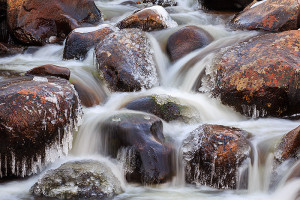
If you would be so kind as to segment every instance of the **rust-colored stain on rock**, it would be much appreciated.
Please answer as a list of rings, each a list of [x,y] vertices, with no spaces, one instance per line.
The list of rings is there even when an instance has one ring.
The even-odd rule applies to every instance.
[[[279,31],[292,30],[300,28],[299,27],[300,8],[300,4],[298,0],[269,0],[251,8],[252,5],[248,6],[245,10],[238,14],[231,22],[232,26],[236,28],[243,29],[257,30],[258,29],[275,32]]]
[[[270,116],[280,117],[286,115],[292,115],[300,112],[300,98],[299,94],[300,74],[300,30],[293,30],[280,33],[268,34],[255,37],[246,42],[241,43],[232,47],[221,54],[219,59],[216,64],[217,70],[216,85],[214,90],[214,94],[219,95],[223,103],[233,106],[239,111],[244,114],[257,117]],[[254,113],[253,109],[257,111],[261,113]]]

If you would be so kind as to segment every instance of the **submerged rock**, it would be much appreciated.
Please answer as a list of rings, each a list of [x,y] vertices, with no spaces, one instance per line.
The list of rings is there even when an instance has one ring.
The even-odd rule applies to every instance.
[[[250,117],[268,117],[266,116],[281,117],[298,115],[300,112],[300,89],[299,85],[300,81],[300,30],[294,30],[280,33],[268,34],[257,36],[245,42],[240,43],[236,45],[226,49],[216,57],[214,67],[216,71],[216,77],[212,73],[213,91],[214,95],[221,98],[222,103],[232,106],[238,111],[243,114]]]
[[[235,17],[231,22],[232,26],[239,29],[258,30],[273,31],[273,32],[277,31],[281,31],[297,29],[300,27],[300,4],[298,0],[264,0],[252,5],[248,7],[243,11],[237,15]]]
[[[54,65],[48,64],[49,65],[44,65],[36,67],[26,72],[26,75],[30,75],[45,76],[53,76],[63,78],[67,80],[69,80],[70,76],[70,71],[68,68],[64,67],[62,67]]]
[[[110,25],[108,25],[104,24],[97,27],[89,28],[82,28],[76,29],[71,32],[66,39],[63,57],[65,59],[78,59],[80,60],[85,59],[88,52],[93,46],[101,41],[109,34],[113,32],[114,32],[115,28]]]
[[[50,0],[46,1],[34,0],[8,0],[7,17],[9,28],[16,39],[25,44],[32,45],[43,45],[47,43],[52,43],[57,41],[61,41],[74,29],[85,24],[95,24],[100,22],[101,18],[101,14],[93,1],[85,0]]]
[[[77,94],[73,87],[67,80],[54,77],[40,77],[36,76],[32,77],[27,76],[19,78],[13,78],[0,82],[0,164],[0,177],[11,176],[20,176],[22,177],[37,173],[47,164],[53,161],[60,156],[67,154],[72,144],[72,131],[76,128],[81,116],[81,108]]]
[[[129,28],[138,28],[144,31],[152,31],[159,30],[167,28],[172,28],[177,26],[177,23],[173,20],[172,19],[168,13],[163,7],[159,6],[155,6],[147,8],[146,8],[131,15],[118,23],[117,25],[120,29]]]
[[[149,39],[145,33],[138,29],[125,29],[109,34],[104,40],[97,44],[95,49],[98,66],[98,71],[108,85],[109,88],[113,91],[117,91],[128,92],[141,90],[143,88],[148,89],[158,85],[158,75],[154,58],[153,51],[151,47]]]
[[[198,0],[199,3],[205,8],[209,10],[218,11],[240,11],[242,10],[251,3],[254,1],[252,0]]]
[[[151,96],[143,97],[132,101],[125,105],[124,107],[131,110],[143,111],[144,112],[151,113],[155,115],[168,122],[170,121],[177,120],[187,122],[193,122],[198,121],[200,117],[198,112],[197,111],[192,105],[188,105],[176,98],[171,96],[165,95],[153,95]]]
[[[185,178],[187,183],[189,183],[205,185],[221,189],[228,189],[226,188],[234,189],[236,188],[239,177],[238,171],[240,166],[250,157],[251,147],[247,139],[250,135],[249,133],[240,129],[217,125],[212,125],[206,124],[200,126],[192,132],[190,134],[183,142],[182,149],[185,168]]]
[[[120,182],[109,167],[104,163],[98,161],[90,160],[86,160],[82,161],[78,161],[68,162],[63,164],[58,168],[54,170],[50,170],[40,179],[38,181],[30,190],[31,193],[37,196],[46,197],[52,197],[62,199],[107,199],[112,197],[123,192],[123,190]]]
[[[185,26],[174,33],[168,38],[167,45],[167,51],[171,60],[175,61],[179,59],[189,53],[195,50],[206,46],[213,41],[213,38],[208,32],[201,28],[196,26]]]
[[[105,120],[101,126],[101,133],[102,141],[109,141],[110,146],[103,150],[108,154],[117,157],[119,151],[122,151],[123,148],[129,147],[131,152],[131,158],[124,158],[129,160],[131,167],[125,167],[125,173],[127,181],[132,182],[139,182],[147,184],[163,183],[171,179],[174,174],[174,166],[172,162],[173,160],[174,149],[168,145],[165,144],[164,137],[162,130],[163,129],[162,122],[159,118],[152,115],[139,113],[122,113],[114,115]]]

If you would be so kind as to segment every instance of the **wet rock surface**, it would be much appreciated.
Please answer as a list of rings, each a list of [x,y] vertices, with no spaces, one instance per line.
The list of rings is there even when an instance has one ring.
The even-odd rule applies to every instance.
[[[139,182],[147,184],[163,183],[171,179],[174,174],[174,165],[172,165],[172,158],[174,153],[174,149],[168,145],[165,144],[164,137],[162,130],[163,129],[162,122],[159,118],[152,115],[137,113],[121,113],[113,116],[104,121],[100,128],[102,141],[110,141],[110,147],[107,147],[104,151],[109,155],[117,157],[119,151],[129,146],[131,153],[131,157],[124,158],[127,159],[131,166],[125,170],[126,179],[130,182]]]
[[[246,140],[250,135],[249,133],[240,129],[217,125],[204,124],[196,129],[184,140],[182,145],[183,159],[185,166],[185,170],[186,182],[189,183],[205,185],[221,189],[228,189],[226,188],[234,189],[237,187],[238,175],[238,168],[249,158],[251,149],[250,143]]]
[[[179,59],[189,53],[195,50],[206,46],[213,41],[213,38],[208,32],[201,28],[196,26],[185,26],[171,35],[168,39],[167,44],[167,51],[171,60],[175,61]]]
[[[30,192],[36,196],[47,197],[54,197],[60,199],[109,199],[118,194],[122,193],[123,191],[122,187],[120,182],[109,167],[104,163],[98,161],[90,160],[84,160],[80,161],[73,161],[62,164],[60,167],[54,170],[50,170],[31,188]]]
[[[199,4],[208,10],[219,11],[240,11],[254,1],[252,0],[198,0]]]
[[[93,46],[101,41],[109,34],[113,32],[115,28],[114,28],[110,25],[101,25],[101,26],[93,28],[82,28],[76,29],[71,32],[66,39],[63,58],[66,59],[76,59],[81,60],[85,59],[88,52]],[[81,29],[85,29],[89,32],[81,32]]]
[[[84,0],[51,0],[47,1],[31,0],[8,0],[7,3],[8,6],[7,11],[7,18],[10,31],[18,41],[25,44],[32,45],[43,45],[47,43],[51,43],[61,41],[74,29],[86,24],[96,24],[100,22],[101,18],[101,14],[97,7],[95,6],[94,1]]]
[[[30,75],[45,76],[52,76],[59,77],[64,79],[69,80],[70,76],[70,71],[68,68],[64,67],[62,67],[54,65],[48,64],[49,65],[44,65],[36,67],[26,72],[26,75]]]
[[[270,116],[277,117],[292,116],[297,115],[300,111],[299,103],[300,101],[299,91],[300,73],[300,30],[278,33],[261,35],[253,38],[248,41],[240,43],[223,51],[218,59],[216,58],[214,66],[217,70],[213,92],[215,96],[219,96],[222,102],[227,105],[233,106],[236,110],[249,117],[265,117]]]
[[[46,164],[53,161],[60,156],[67,153],[72,143],[72,131],[76,128],[81,116],[81,107],[76,92],[67,80],[53,77],[41,77],[36,76],[32,77],[27,77],[13,78],[0,82],[0,139],[1,143],[0,150],[1,169],[0,173],[0,177],[11,176],[19,176],[23,177],[29,175],[39,172]]]
[[[172,28],[177,26],[177,23],[173,20],[172,19],[168,13],[163,7],[159,6],[151,6],[153,7],[146,8],[133,14],[119,22],[117,25],[120,29],[129,28],[136,28],[140,29],[144,31],[150,31],[161,30],[167,28]]]
[[[286,134],[281,138],[280,142],[276,148],[274,152],[275,160],[275,162],[277,165],[289,159],[293,159],[295,160],[299,159],[300,151],[300,126],[298,126],[298,127],[294,129]]]
[[[98,71],[112,91],[128,92],[141,90],[143,88],[148,89],[158,85],[158,76],[154,57],[150,42],[146,34],[138,29],[125,29],[110,34],[102,41],[96,45],[95,50],[98,66]]]
[[[128,108],[126,109],[141,111],[154,114],[155,115],[168,122],[176,120],[186,122],[196,121],[199,120],[199,114],[193,106],[185,104],[178,99],[174,97],[166,95],[153,95],[151,96],[150,96],[139,98],[130,102],[123,107]]]
[[[8,56],[18,54],[23,53],[25,49],[26,48],[21,46],[9,44],[8,43],[4,43],[0,42],[0,57]]]
[[[256,30],[261,30],[277,32],[278,31],[294,30],[300,28],[300,4],[298,0],[270,0],[259,2],[248,7],[240,13],[231,21],[231,25],[235,28],[241,29]]]

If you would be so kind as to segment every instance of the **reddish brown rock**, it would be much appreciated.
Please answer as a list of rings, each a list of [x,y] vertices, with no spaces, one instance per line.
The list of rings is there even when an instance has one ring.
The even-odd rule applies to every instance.
[[[66,59],[77,59],[81,60],[86,58],[86,55],[91,48],[96,44],[103,40],[106,36],[114,31],[113,27],[109,25],[101,25],[100,27],[88,28],[82,28],[76,29],[71,32],[66,39],[63,58]],[[80,30],[83,29],[83,31]]]
[[[63,78],[67,80],[69,80],[70,76],[70,71],[68,68],[64,67],[62,67],[54,65],[48,64],[49,65],[44,65],[36,67],[26,72],[26,75],[30,75],[45,76],[53,76]]]
[[[113,91],[117,91],[128,92],[141,90],[143,88],[148,89],[158,85],[158,76],[153,51],[146,33],[138,29],[124,29],[110,34],[102,41],[96,45],[95,49],[98,66],[98,72],[103,77],[109,88]]]
[[[277,117],[294,116],[300,114],[300,89],[299,85],[300,81],[300,30],[294,30],[280,33],[268,34],[255,37],[245,42],[240,43],[228,49],[224,50],[214,62],[217,73],[215,78],[215,83],[213,92],[215,96],[219,96],[224,104],[232,106],[238,111],[247,116],[258,117],[263,117],[270,116]]]
[[[203,29],[199,27],[195,26],[185,26],[171,35],[168,39],[167,44],[167,51],[172,61],[175,61],[179,59],[189,53],[195,50],[206,46],[211,42],[213,41],[213,37],[207,32]]]
[[[279,144],[276,148],[274,153],[275,157],[275,161],[279,164],[291,158],[293,159],[297,159],[299,158],[300,148],[300,126],[299,126],[288,133],[283,136]]]
[[[162,122],[159,118],[152,115],[139,113],[127,112],[129,113],[121,113],[111,116],[101,124],[101,141],[110,141],[110,146],[104,145],[101,146],[106,147],[103,151],[115,158],[119,152],[119,157],[125,156],[125,158],[120,158],[128,161],[124,168],[127,181],[132,182],[139,182],[147,184],[163,183],[171,179],[175,172],[174,157],[174,148],[166,144],[163,132],[163,126]],[[120,155],[121,148],[127,148],[125,154]]]
[[[87,0],[50,0],[46,1],[34,0],[8,0],[7,17],[9,27],[14,36],[22,43],[32,45],[42,45],[46,43],[50,43],[64,39],[72,30],[82,25],[99,23],[101,19],[101,14],[95,5],[93,1]]]
[[[253,2],[253,0],[198,0],[201,6],[208,10],[219,11],[239,11],[243,10],[246,6]]]
[[[27,176],[39,172],[47,164],[62,155],[68,153],[69,146],[72,142],[72,130],[77,127],[78,118],[81,113],[79,101],[76,92],[67,80],[54,77],[27,77],[13,78],[0,82],[0,156],[1,164],[0,177],[11,176]]]
[[[185,168],[186,179],[187,183],[196,183],[222,189],[230,188],[234,190],[237,186],[237,182],[239,178],[238,169],[250,156],[251,148],[250,144],[247,139],[250,135],[249,133],[240,129],[217,125],[210,125],[206,124],[199,127],[192,132],[190,134],[183,142],[182,149]]]
[[[159,6],[152,6],[154,7],[147,8],[137,12],[124,19],[117,24],[117,25],[120,29],[129,28],[138,28],[144,31],[150,31],[159,30],[167,28],[172,28],[177,26],[177,23],[171,19],[170,15],[168,13],[163,7]]]
[[[82,105],[86,107],[91,107],[97,105],[104,102],[106,100],[107,96],[107,94],[101,89],[103,88],[98,89],[101,91],[96,91],[86,85],[84,81],[74,80],[71,81],[71,82],[74,86],[75,89],[78,93],[78,95]]]
[[[258,4],[254,4],[248,7],[243,11],[236,16],[231,22],[232,26],[239,29],[259,30],[272,31],[274,32],[281,31],[298,29],[300,26],[300,2],[297,0],[268,0],[263,2],[258,2]]]
[[[9,44],[0,42],[0,57],[5,56],[13,55],[21,53],[23,53],[25,49],[26,48],[21,46]]]

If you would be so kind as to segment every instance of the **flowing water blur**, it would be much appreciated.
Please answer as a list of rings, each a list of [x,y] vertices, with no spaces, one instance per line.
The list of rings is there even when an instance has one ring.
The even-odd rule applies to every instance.
[[[209,71],[204,71],[205,68],[210,66],[213,61],[213,57],[218,50],[244,40],[260,33],[253,31],[237,31],[229,30],[225,25],[232,15],[207,14],[198,9],[197,1],[190,0],[180,0],[177,7],[166,8],[172,18],[180,25],[175,28],[147,33],[154,51],[160,74],[161,86],[148,90],[130,93],[110,93],[98,80],[96,75],[96,65],[93,51],[90,51],[88,57],[82,61],[66,61],[62,59],[63,45],[47,45],[38,49],[34,49],[29,53],[0,59],[0,67],[6,74],[17,75],[37,66],[45,64],[52,64],[67,67],[71,70],[71,82],[79,82],[96,93],[96,98],[103,100],[102,104],[89,108],[84,108],[83,123],[73,141],[73,148],[69,156],[62,158],[50,165],[47,169],[56,168],[65,161],[89,158],[104,160],[110,165],[114,172],[124,185],[125,193],[114,198],[118,200],[183,200],[194,200],[198,199],[207,200],[272,200],[295,200],[300,190],[300,180],[294,180],[284,184],[278,184],[274,191],[269,190],[272,162],[272,148],[280,136],[299,126],[299,121],[293,121],[281,119],[247,119],[228,107],[221,104],[218,99],[212,99],[206,93],[194,92],[199,90],[198,77],[205,73],[214,73],[213,69]],[[194,122],[189,124],[176,122],[168,123],[164,122],[164,133],[167,138],[172,138],[178,150],[177,162],[177,176],[169,183],[160,185],[143,187],[143,186],[129,184],[124,180],[122,168],[124,164],[113,159],[104,157],[101,153],[101,144],[98,132],[99,124],[114,113],[122,112],[119,108],[134,99],[153,94],[168,95],[176,97],[193,106],[198,112],[200,116],[190,116],[195,118]],[[241,179],[239,185],[249,184],[247,189],[222,191],[203,186],[185,185],[184,180],[184,175],[180,152],[181,143],[188,133],[203,123],[217,124],[237,127],[245,130],[253,134],[251,141],[254,148],[252,161],[250,162],[248,183]],[[168,37],[184,25],[196,25],[206,30],[214,37],[214,41],[206,47],[192,52],[174,63],[170,63],[167,57],[165,47]],[[30,188],[43,173],[23,180],[0,183],[0,199],[14,200],[19,199],[30,199],[34,198],[28,193]],[[120,5],[122,0],[95,2],[104,15],[104,23],[114,24],[134,11],[134,7]],[[201,85],[201,90],[205,92],[205,85]]]

